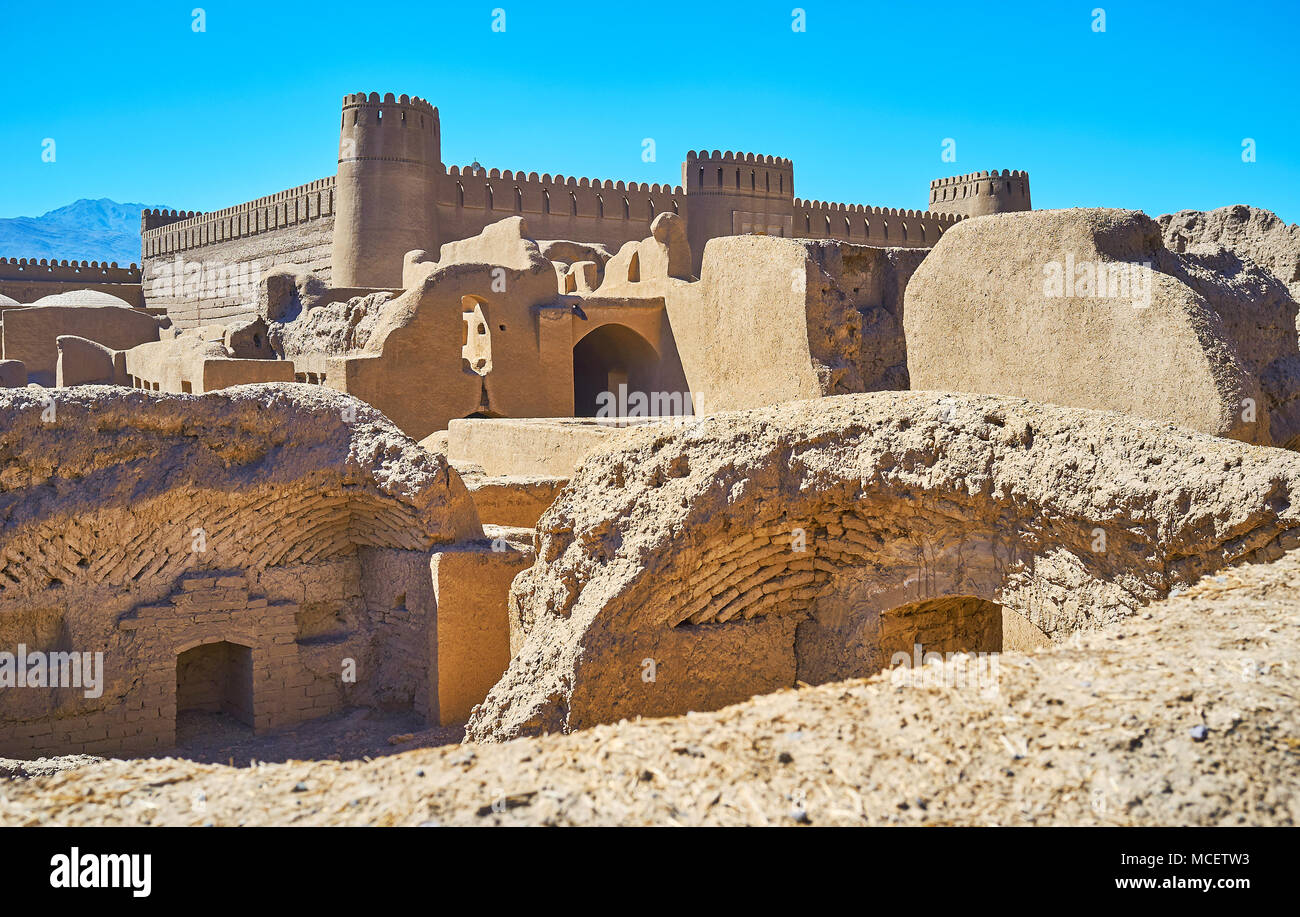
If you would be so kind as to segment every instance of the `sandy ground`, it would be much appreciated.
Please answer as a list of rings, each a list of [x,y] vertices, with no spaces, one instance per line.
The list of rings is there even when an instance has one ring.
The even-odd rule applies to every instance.
[[[330,753],[345,759],[364,752],[373,759],[289,761],[232,767],[175,758],[92,762],[45,762],[46,775],[0,780],[0,822],[7,825],[520,824],[975,824],[980,825],[1295,824],[1300,814],[1300,551],[1271,564],[1230,569],[1124,623],[1031,654],[1005,653],[995,675],[972,685],[933,683],[958,680],[958,661],[903,684],[885,676],[775,693],[718,711],[668,719],[625,722],[574,734],[491,745],[452,745],[407,751],[379,737],[399,722],[357,714],[332,731],[303,728],[299,739],[278,737],[278,751],[296,746],[316,757],[339,736],[353,736]],[[253,746],[215,736],[201,753],[215,761],[234,748],[253,756]],[[444,741],[437,731],[411,739],[410,744]]]

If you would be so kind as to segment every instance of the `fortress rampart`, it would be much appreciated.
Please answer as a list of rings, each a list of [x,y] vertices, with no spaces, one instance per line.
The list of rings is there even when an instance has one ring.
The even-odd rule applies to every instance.
[[[653,217],[668,211],[684,218],[697,274],[708,239],[746,233],[842,240],[888,247],[928,247],[962,217],[1029,208],[1028,177],[1024,172],[976,173],[931,182],[929,210],[919,211],[796,199],[793,161],[763,153],[691,150],[682,164],[682,185],[652,184],[442,163],[439,110],[418,96],[354,92],[342,97],[337,175],[211,213],[147,211],[141,218],[144,295],[151,305],[165,305],[178,327],[251,316],[252,300],[243,289],[232,292],[220,279],[231,274],[256,276],[275,264],[292,264],[315,271],[326,283],[340,288],[389,289],[400,287],[403,256],[412,249],[436,252],[443,243],[473,237],[490,224],[513,215],[524,216],[534,238],[601,243],[613,249],[647,237]],[[173,282],[179,271],[189,278],[183,285]]]
[[[563,239],[602,243],[615,250],[623,244],[647,237],[651,220],[660,213],[671,212],[684,216],[685,193],[682,188],[665,185],[594,179],[530,172],[453,166],[443,175],[438,194],[439,223],[446,241],[471,237],[492,223],[512,215],[523,215],[536,238]]]
[[[178,327],[190,327],[205,321],[232,320],[252,315],[250,293],[262,272],[277,264],[293,264],[316,271],[327,284],[331,279],[336,179],[331,176],[271,195],[209,213],[147,210],[142,213],[143,294],[151,306],[164,306]]]
[[[119,267],[117,263],[17,258],[0,258],[0,294],[24,304],[34,302],[44,296],[76,290],[94,290],[117,296],[134,306],[141,307],[145,304],[141,289],[141,270],[134,262],[127,267]]]
[[[1023,171],[1009,171],[1004,169],[1000,173],[996,170],[976,172],[933,180],[930,185],[930,209],[971,216],[1032,210],[1028,174]]]
[[[142,256],[158,257],[279,230],[334,214],[335,177],[331,176],[271,195],[212,212],[146,210],[142,212]]]
[[[836,239],[884,247],[932,247],[944,232],[964,217],[957,214],[794,199],[795,235],[803,238]]]

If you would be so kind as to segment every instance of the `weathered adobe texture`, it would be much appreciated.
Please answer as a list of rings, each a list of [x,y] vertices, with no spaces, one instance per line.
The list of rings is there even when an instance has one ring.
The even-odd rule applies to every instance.
[[[908,283],[904,323],[912,388],[1012,395],[1077,407],[1122,411],[1257,444],[1291,446],[1300,441],[1300,360],[1296,332],[1297,306],[1284,285],[1268,271],[1227,251],[1178,254],[1166,249],[1158,224],[1139,212],[1098,208],[1003,214],[965,220],[947,232]],[[1135,302],[1132,284],[1126,296],[1061,295],[1048,287],[1049,272],[1072,265],[1076,271],[1085,263],[1150,287],[1149,303]]]
[[[866,391],[906,389],[908,378],[902,320],[904,288],[930,249],[885,249],[843,242],[747,235],[711,239],[706,245],[699,281],[649,263],[646,255],[652,239],[639,244],[639,282],[625,281],[618,261],[630,255],[623,251],[606,265],[600,293],[663,295],[676,345],[692,392],[699,393],[705,410],[734,410],[799,399]],[[656,219],[656,237],[673,253],[676,232],[685,233],[667,214]]]
[[[30,381],[47,386],[55,385],[58,355],[57,339],[63,335],[73,335],[87,339],[114,350],[124,350],[146,342],[156,342],[169,321],[139,309],[110,306],[42,306],[7,312],[3,332],[4,358],[24,361]]]
[[[1300,822],[1300,703],[1300,588],[1300,551],[1272,563],[1244,565],[1207,577],[1187,591],[1146,607],[1140,615],[1032,654],[1003,654],[990,685],[962,683],[963,661],[760,696],[715,712],[621,722],[578,732],[486,745],[449,745],[364,760],[200,764],[183,758],[101,762],[72,758],[0,763],[0,786],[0,823],[11,825],[642,825],[1172,825],[1295,825]],[[193,805],[200,790],[208,805]]]
[[[918,641],[926,651],[997,651],[1001,645],[997,605],[1054,638],[1122,618],[1172,588],[1235,561],[1269,559],[1300,542],[1300,510],[1292,506],[1300,479],[1300,455],[1242,444],[1136,418],[993,397],[907,392],[847,396],[706,418],[689,427],[646,426],[591,454],[537,526],[537,563],[514,581],[511,598],[512,626],[525,635],[521,650],[469,722],[469,737],[481,741],[576,729],[637,715],[666,715],[717,707],[796,683],[870,675]]]
[[[1157,220],[1168,248],[1176,252],[1212,252],[1220,247],[1228,249],[1244,258],[1248,257],[1272,273],[1288,286],[1293,298],[1300,300],[1300,225],[1286,223],[1270,211],[1239,204],[1208,211],[1186,210],[1160,216]]]
[[[27,382],[27,373],[25,365],[22,361],[16,360],[0,359],[0,388],[13,388],[25,386]]]
[[[786,240],[755,236],[710,241],[703,258],[709,285],[697,285],[701,302],[691,304],[712,322],[710,326],[694,325],[690,345],[711,352],[739,347],[749,348],[749,353],[733,353],[730,364],[720,370],[729,375],[730,385],[716,387],[740,402],[710,405],[728,408],[757,406],[752,391],[801,379],[806,386],[793,397],[812,397],[909,388],[902,320],[904,293],[909,278],[931,250],[878,248],[832,240]],[[707,375],[715,362],[702,360],[691,385],[706,393],[715,389]],[[771,401],[787,400],[792,395],[777,388]],[[687,319],[678,309],[673,316],[679,323]]]
[[[606,324],[637,337],[653,357],[639,356],[626,384],[638,391],[680,393],[686,389],[664,320],[662,299],[639,296],[573,296],[561,293],[560,267],[545,258],[521,217],[511,217],[488,226],[480,235],[443,245],[435,262],[423,251],[410,251],[403,265],[405,289],[394,297],[382,292],[333,304],[313,305],[303,298],[303,309],[267,314],[272,347],[294,362],[295,370],[369,402],[418,440],[447,427],[449,421],[471,415],[529,417],[571,416],[575,410],[575,344]],[[610,390],[606,371],[598,390]]]
[[[469,494],[443,457],[420,449],[374,409],[337,393],[305,385],[240,386],[200,397],[148,394],[118,387],[85,386],[44,394],[24,389],[0,392],[0,652],[104,652],[103,695],[89,698],[78,688],[7,688],[0,692],[0,750],[18,756],[82,751],[129,753],[163,750],[173,743],[178,709],[222,709],[261,732],[355,705],[394,705],[437,716],[435,612],[439,582],[430,576],[431,557],[484,535]],[[224,694],[202,695],[203,671],[220,667],[228,655]],[[344,659],[356,661],[355,683],[343,678]]]
[[[204,323],[249,319],[256,313],[247,291],[265,269],[277,264],[294,264],[329,281],[332,273],[331,251],[335,222],[335,178],[331,176],[272,195],[210,213],[147,210],[142,213],[141,239],[144,293],[151,306],[164,306],[178,328],[192,328]]]
[[[414,249],[403,258],[401,292],[375,291],[359,297],[324,288],[311,274],[287,267],[269,273],[259,289],[258,320],[264,324],[266,353],[247,353],[241,363],[224,362],[217,353],[194,351],[191,337],[136,349],[126,371],[147,387],[198,392],[236,380],[269,382],[291,377],[348,392],[377,407],[419,440],[466,416],[552,417],[595,412],[600,392],[648,393],[651,414],[674,414],[693,406],[708,410],[733,410],[798,399],[869,390],[906,388],[908,381],[901,318],[903,288],[928,249],[881,249],[847,243],[751,236],[712,240],[701,280],[694,279],[685,221],[673,213],[660,213],[651,224],[651,237],[626,244],[613,256],[599,246],[532,239],[522,218],[512,216],[487,227],[477,236],[444,244],[437,255]]]

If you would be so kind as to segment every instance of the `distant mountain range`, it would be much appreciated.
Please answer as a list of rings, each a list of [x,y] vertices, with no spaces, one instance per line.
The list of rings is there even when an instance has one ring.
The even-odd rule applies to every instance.
[[[37,217],[0,218],[0,257],[15,258],[115,262],[124,267],[140,261],[140,217],[142,209],[168,209],[161,205],[147,205],[135,203],[118,203],[110,199],[80,200]]]

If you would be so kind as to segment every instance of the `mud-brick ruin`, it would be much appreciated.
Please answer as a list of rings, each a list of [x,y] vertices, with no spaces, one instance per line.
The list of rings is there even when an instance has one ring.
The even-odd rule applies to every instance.
[[[177,744],[177,719],[192,711],[221,715],[261,735],[354,709],[399,710],[488,744],[718,709],[791,688],[880,676],[912,652],[1020,657],[1140,620],[1179,592],[1242,564],[1273,565],[1300,544],[1300,305],[1300,229],[1249,206],[1152,217],[1119,209],[1031,210],[1024,172],[982,172],[934,182],[921,213],[800,201],[788,159],[726,153],[687,155],[681,188],[443,166],[437,110],[417,98],[354,94],[343,100],[338,175],[213,214],[145,214],[141,302],[89,287],[3,307],[0,335],[0,756],[164,754]],[[17,687],[21,653],[70,668],[85,654],[103,654],[97,686]],[[240,282],[217,289],[206,272],[219,268]]]
[[[262,732],[358,705],[407,707],[432,719],[462,720],[508,661],[508,636],[496,596],[522,566],[519,550],[492,551],[465,485],[443,458],[421,449],[372,409],[314,386],[240,387],[195,400],[99,387],[68,389],[45,416],[45,400],[31,389],[12,391],[3,402],[0,447],[4,460],[0,644],[74,666],[86,647],[104,655],[103,680],[93,692],[77,687],[5,691],[0,750],[23,757],[80,750],[140,754],[172,748],[178,710],[221,712]]]

